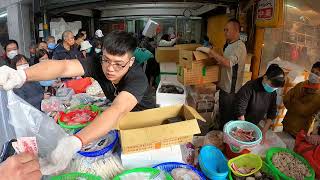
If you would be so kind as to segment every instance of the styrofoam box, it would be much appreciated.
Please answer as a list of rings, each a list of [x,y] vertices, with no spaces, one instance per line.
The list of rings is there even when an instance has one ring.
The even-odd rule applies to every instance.
[[[159,24],[157,22],[153,21],[150,19],[149,19],[142,33],[143,35],[148,37],[151,38],[155,36],[156,34],[156,30]]]
[[[185,86],[184,86],[180,83],[176,81],[160,81],[156,94],[156,104],[160,106],[161,107],[174,105],[181,104],[185,104],[186,102],[186,97],[187,95]],[[182,94],[163,93],[161,93],[159,91],[162,85],[175,85],[180,87],[184,89],[184,93]]]
[[[174,62],[163,62],[165,63],[160,63],[160,72],[175,73],[177,73],[177,64]]]
[[[184,164],[182,151],[180,145],[175,145],[170,147],[147,151],[129,154],[121,154],[121,160],[123,165],[125,169],[130,169],[142,167],[151,167],[158,164],[166,162],[180,162]]]

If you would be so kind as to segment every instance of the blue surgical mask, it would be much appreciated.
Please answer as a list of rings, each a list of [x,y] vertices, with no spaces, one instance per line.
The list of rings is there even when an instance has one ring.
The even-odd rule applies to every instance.
[[[49,49],[51,50],[55,49],[56,45],[55,43],[49,43],[48,46]]]
[[[54,82],[54,80],[49,80],[45,81],[41,81],[39,82],[41,86],[46,87],[52,86]]]
[[[271,93],[277,90],[279,88],[274,88],[272,87],[267,83],[262,82],[262,84],[266,92]]]

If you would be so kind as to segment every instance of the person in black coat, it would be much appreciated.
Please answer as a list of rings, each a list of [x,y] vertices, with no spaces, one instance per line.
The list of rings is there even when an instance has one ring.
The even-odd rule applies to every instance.
[[[55,60],[63,60],[78,59],[82,57],[81,52],[73,45],[75,45],[75,41],[73,33],[70,31],[65,31],[62,38],[63,42],[56,47],[53,53],[52,59]]]

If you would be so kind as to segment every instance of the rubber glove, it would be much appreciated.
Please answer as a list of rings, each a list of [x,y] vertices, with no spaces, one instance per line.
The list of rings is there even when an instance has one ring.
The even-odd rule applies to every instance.
[[[209,53],[211,49],[207,47],[199,47],[195,50],[199,51],[209,54]]]
[[[50,175],[66,169],[69,163],[77,152],[81,150],[82,146],[82,143],[80,139],[74,136],[69,136],[62,138],[58,143],[58,144],[56,148],[51,154],[49,158],[49,163],[48,161],[44,159],[40,159],[40,164],[41,168],[40,168],[43,175]]]
[[[316,145],[320,145],[320,135],[311,135],[306,137],[307,142],[309,142],[311,144]]]
[[[16,70],[11,68],[7,66],[2,66],[0,69],[1,74],[0,77],[0,87],[7,91],[11,90],[14,88],[19,88],[23,86],[23,85],[26,81],[26,74],[24,70]]]

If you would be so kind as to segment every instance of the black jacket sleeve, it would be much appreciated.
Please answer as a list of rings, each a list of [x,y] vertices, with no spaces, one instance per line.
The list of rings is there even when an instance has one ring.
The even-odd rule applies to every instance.
[[[237,118],[243,115],[246,115],[246,112],[248,105],[249,102],[253,92],[253,87],[251,82],[248,82],[242,87],[241,88],[238,92],[236,96],[236,99],[234,105],[234,114],[236,118]]]
[[[269,108],[268,109],[267,118],[272,120],[276,118],[277,112],[277,103],[276,105],[277,97],[277,93],[275,92],[273,92]]]

